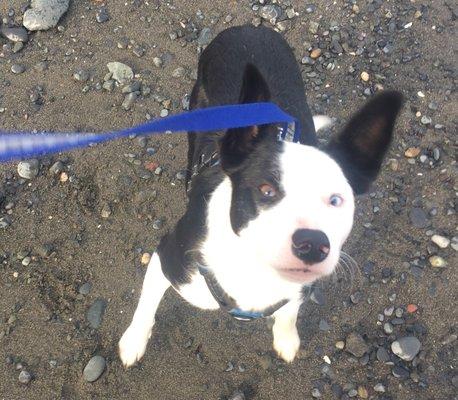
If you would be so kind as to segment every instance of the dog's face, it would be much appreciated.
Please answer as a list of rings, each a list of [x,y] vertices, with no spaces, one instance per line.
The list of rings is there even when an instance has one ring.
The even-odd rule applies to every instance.
[[[232,228],[244,250],[262,262],[258,264],[274,270],[283,279],[300,283],[310,283],[333,272],[340,256],[341,248],[352,228],[354,209],[354,195],[365,192],[378,173],[385,153],[391,140],[395,119],[401,107],[401,97],[398,93],[386,92],[377,96],[356,115],[339,135],[323,149],[293,143],[277,141],[278,128],[271,125],[229,130],[221,141],[221,161],[223,169],[230,179],[232,188],[230,214]],[[241,102],[269,101],[270,97],[266,83],[254,67],[248,66],[242,87]]]

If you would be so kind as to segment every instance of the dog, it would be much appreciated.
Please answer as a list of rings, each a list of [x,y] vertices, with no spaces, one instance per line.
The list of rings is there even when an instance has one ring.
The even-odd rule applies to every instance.
[[[240,26],[227,29],[217,35],[202,53],[198,65],[198,76],[190,97],[190,108],[194,109],[238,103],[273,102],[298,120],[301,127],[300,144],[279,139],[279,126],[274,124],[235,129],[207,134],[188,132],[188,163],[186,185],[188,199],[187,210],[171,232],[163,237],[147,268],[139,301],[131,323],[119,341],[119,355],[125,367],[130,367],[143,357],[154,323],[156,310],[165,291],[171,286],[186,300],[196,307],[209,310],[222,309],[238,319],[246,320],[269,316],[273,318],[273,348],[284,361],[292,362],[300,346],[296,323],[299,308],[304,299],[304,289],[333,272],[339,260],[341,248],[352,228],[354,215],[354,196],[366,192],[378,174],[391,141],[397,116],[402,107],[402,94],[394,91],[383,91],[375,96],[353,116],[344,128],[324,146],[319,147],[316,132],[327,122],[325,117],[313,118],[308,107],[300,71],[292,50],[280,34],[265,27]]]

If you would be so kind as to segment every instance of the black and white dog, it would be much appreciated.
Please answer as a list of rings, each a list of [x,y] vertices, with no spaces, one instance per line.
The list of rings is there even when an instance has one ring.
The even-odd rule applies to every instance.
[[[131,323],[119,342],[120,359],[127,368],[143,357],[153,326],[156,310],[165,291],[171,286],[188,302],[202,309],[224,309],[241,320],[270,315],[274,318],[273,331],[273,346],[280,357],[291,363],[301,345],[296,326],[297,313],[303,300],[303,288],[333,272],[339,260],[341,248],[352,228],[354,209],[354,195],[365,192],[378,173],[391,140],[396,117],[401,109],[402,97],[398,92],[382,92],[369,101],[327,145],[319,149],[315,133],[326,118],[313,118],[307,105],[301,74],[291,48],[278,33],[263,27],[242,26],[228,29],[219,34],[202,53],[198,68],[198,78],[191,95],[191,109],[228,104],[272,101],[299,120],[302,128],[300,144],[278,140],[278,125],[264,125],[207,134],[189,133],[188,170],[187,188],[189,201],[186,212],[173,231],[162,239],[148,266],[139,302]]]

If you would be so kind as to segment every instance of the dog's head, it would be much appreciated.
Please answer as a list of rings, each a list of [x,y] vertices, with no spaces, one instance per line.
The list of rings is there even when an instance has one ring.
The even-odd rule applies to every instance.
[[[232,188],[230,214],[231,228],[251,254],[269,268],[274,269],[283,279],[306,284],[333,272],[339,259],[341,248],[352,228],[354,209],[354,194],[364,193],[376,177],[391,140],[396,117],[402,106],[402,96],[396,92],[382,92],[369,101],[323,149],[277,140],[278,130],[275,124],[228,130],[220,142],[221,167],[230,179]],[[243,80],[240,103],[270,101],[269,86],[254,66],[248,66]]]

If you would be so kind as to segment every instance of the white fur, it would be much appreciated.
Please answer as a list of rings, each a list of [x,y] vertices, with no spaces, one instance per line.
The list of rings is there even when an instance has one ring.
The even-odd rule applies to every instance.
[[[300,347],[300,340],[296,326],[297,316],[301,303],[302,302],[293,300],[288,303],[277,311],[273,316],[275,321],[272,329],[273,335],[273,346],[278,355],[287,362],[292,362],[294,359],[296,354]]]
[[[119,343],[119,351],[120,357],[125,367],[130,367],[144,355],[154,322],[157,308],[164,293],[171,284],[164,275],[162,271],[159,256],[155,253],[150,260],[144,280],[141,294],[138,305],[130,325],[123,335]]]
[[[315,128],[315,129],[317,132],[322,129],[332,124],[332,120],[328,116],[320,115],[316,115],[318,116],[313,116],[313,120]]]

